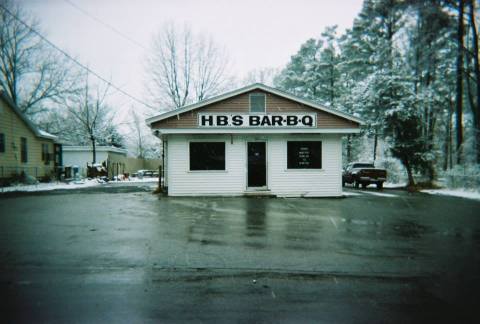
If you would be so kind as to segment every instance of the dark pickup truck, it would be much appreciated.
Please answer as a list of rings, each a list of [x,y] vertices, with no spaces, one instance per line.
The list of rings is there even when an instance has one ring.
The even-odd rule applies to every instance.
[[[351,184],[353,183],[356,188],[359,188],[360,185],[364,188],[371,184],[376,184],[378,189],[383,189],[383,182],[386,182],[387,173],[385,169],[375,168],[374,163],[365,163],[355,162],[347,165],[343,172],[342,177],[342,183],[344,187],[346,183]]]

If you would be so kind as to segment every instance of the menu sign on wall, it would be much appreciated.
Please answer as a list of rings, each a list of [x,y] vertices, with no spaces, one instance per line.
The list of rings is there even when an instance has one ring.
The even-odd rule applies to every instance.
[[[198,114],[198,127],[229,127],[240,128],[244,127],[265,128],[285,127],[290,128],[312,128],[316,127],[316,116],[315,112],[310,114],[260,114],[256,115],[252,114]]]
[[[308,146],[300,146],[298,149],[298,165],[301,167],[308,167],[310,164],[310,155],[311,157],[310,151],[310,147]]]
[[[322,141],[287,141],[287,169],[322,169]]]

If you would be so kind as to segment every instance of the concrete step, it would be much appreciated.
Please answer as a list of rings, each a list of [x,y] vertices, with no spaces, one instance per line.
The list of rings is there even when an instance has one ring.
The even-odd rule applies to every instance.
[[[261,196],[273,197],[277,196],[275,195],[269,190],[248,190],[244,192],[244,196]]]

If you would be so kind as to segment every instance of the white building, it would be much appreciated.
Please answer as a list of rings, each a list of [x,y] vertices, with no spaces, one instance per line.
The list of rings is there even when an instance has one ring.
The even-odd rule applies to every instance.
[[[338,196],[342,194],[341,178],[342,166],[341,137],[346,134],[358,132],[362,121],[352,116],[291,95],[276,89],[260,84],[255,84],[162,114],[148,119],[147,122],[158,137],[163,141],[165,156],[165,182],[170,196],[205,195],[218,195],[227,196],[257,194],[269,194],[279,196],[304,197]]]
[[[93,159],[92,146],[63,146],[62,151],[62,155],[63,165],[69,167],[74,166],[78,166],[82,177],[87,175],[86,169],[88,163],[91,167]],[[96,146],[96,163],[105,163],[108,167],[109,162],[113,162],[122,161],[127,157],[127,150],[110,146]],[[123,172],[122,170],[119,171]]]

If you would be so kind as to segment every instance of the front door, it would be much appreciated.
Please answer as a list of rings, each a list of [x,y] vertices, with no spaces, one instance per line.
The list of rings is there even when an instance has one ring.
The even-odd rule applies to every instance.
[[[266,142],[247,142],[248,162],[248,187],[266,187],[267,182],[266,179],[267,172],[266,171]]]

